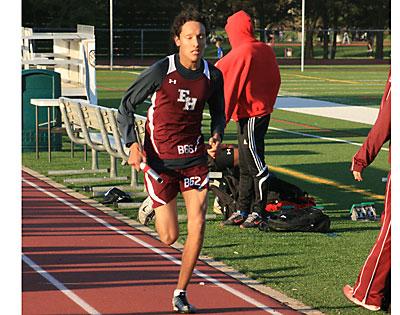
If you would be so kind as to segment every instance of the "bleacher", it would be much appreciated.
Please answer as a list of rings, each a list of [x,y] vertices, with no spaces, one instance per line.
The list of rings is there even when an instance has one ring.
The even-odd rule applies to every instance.
[[[108,108],[92,104],[86,100],[61,97],[59,100],[59,105],[62,117],[63,125],[71,141],[76,144],[82,145],[86,145],[91,149],[92,155],[92,171],[99,170],[98,165],[98,152],[107,152],[110,158],[109,181],[122,180],[128,180],[128,177],[118,177],[117,160],[120,159],[123,165],[127,163],[129,156],[129,150],[125,147],[118,128],[116,118],[117,110],[113,108]],[[135,121],[138,134],[143,142],[144,134],[145,117],[137,115]],[[134,188],[138,187],[138,178],[137,173],[132,167],[131,186]],[[79,181],[83,182],[85,179],[67,179],[67,182],[73,183]],[[102,182],[107,181],[103,178],[93,179],[92,177],[91,182],[98,180]],[[57,175],[53,171],[52,175]],[[64,176],[67,173],[63,171]],[[71,173],[76,175],[76,172]]]

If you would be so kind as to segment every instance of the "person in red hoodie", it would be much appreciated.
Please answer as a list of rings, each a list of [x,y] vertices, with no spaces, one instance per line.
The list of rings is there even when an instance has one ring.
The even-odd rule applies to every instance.
[[[354,286],[346,285],[343,288],[343,293],[350,301],[367,309],[373,311],[377,311],[381,309],[388,283],[390,281],[391,261],[391,172],[389,171],[386,188],[385,203],[384,211],[381,216],[381,227],[380,232],[373,247],[362,268],[359,273],[358,278]],[[356,181],[362,181],[362,171],[374,161],[384,143],[391,140],[391,75],[389,71],[389,76],[386,85],[384,94],[381,101],[380,110],[375,123],[362,146],[354,156],[352,160],[351,170]],[[389,148],[389,164],[390,162],[390,146]]]
[[[221,224],[225,225],[239,225],[243,228],[256,227],[261,221],[266,198],[265,193],[268,183],[269,172],[264,157],[264,140],[281,82],[279,69],[274,52],[271,47],[255,39],[254,30],[250,16],[245,11],[238,11],[227,19],[225,29],[232,47],[231,51],[216,63],[216,67],[220,69],[223,74],[224,80],[225,110],[227,123],[231,118],[237,123],[240,174],[239,195],[236,212]],[[255,194],[255,201],[252,208],[251,202]]]

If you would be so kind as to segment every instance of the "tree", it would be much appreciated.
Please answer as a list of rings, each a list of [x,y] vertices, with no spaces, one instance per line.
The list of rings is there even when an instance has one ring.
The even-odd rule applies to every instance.
[[[31,27],[64,28],[75,28],[77,24],[86,24],[95,25],[96,15],[96,0],[88,0],[84,1],[76,0],[65,1],[57,0],[42,0],[38,1],[34,0],[22,0],[22,18],[23,26]]]
[[[244,10],[252,16],[256,30],[260,32],[260,39],[265,40],[264,30],[267,26],[271,30],[286,28],[301,30],[301,0],[277,0],[273,1],[257,0],[173,0],[164,1],[154,0],[138,1],[126,0],[114,0],[114,30],[125,28],[148,28],[169,29],[173,19],[178,12],[189,4],[193,5],[206,15],[208,31],[224,27],[228,16],[239,10]],[[390,0],[355,0],[351,1],[339,0],[306,0],[306,58],[312,58],[314,46],[313,39],[316,29],[331,30],[332,42],[329,46],[330,41],[326,31],[324,32],[323,41],[323,58],[335,58],[336,52],[336,37],[338,30],[352,28],[384,30],[390,27]],[[38,28],[75,28],[77,24],[87,24],[94,25],[96,29],[107,29],[109,25],[109,0],[22,0],[22,20],[23,26]],[[383,32],[376,32],[373,36],[375,40],[375,58],[383,59]],[[100,36],[104,36],[104,31]]]
[[[383,59],[384,56],[383,51],[383,34],[383,30],[389,28],[391,24],[391,0],[374,1],[376,0],[355,0],[354,3],[354,8],[350,17],[353,21],[357,21],[358,27],[366,29],[374,29],[378,31],[374,32],[374,37],[376,37],[375,54],[375,59]]]
[[[316,0],[309,0],[306,2],[305,15],[305,59],[309,59],[313,58],[313,45],[314,31],[316,28],[317,23],[320,17],[319,6],[320,1]]]

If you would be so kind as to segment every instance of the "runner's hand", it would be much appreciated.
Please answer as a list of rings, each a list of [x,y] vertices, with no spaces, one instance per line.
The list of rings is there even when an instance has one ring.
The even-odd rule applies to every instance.
[[[216,158],[216,154],[219,149],[219,148],[221,144],[221,139],[219,135],[220,134],[214,134],[209,140],[209,144],[211,148],[207,150],[208,154],[214,159]]]
[[[361,172],[355,171],[352,172],[355,180],[358,181],[362,181],[363,179],[361,175]]]
[[[128,160],[128,164],[131,165],[138,171],[140,170],[140,164],[141,162],[145,162],[146,164],[146,159],[139,147],[139,144],[137,143],[133,143],[130,147],[130,154]]]

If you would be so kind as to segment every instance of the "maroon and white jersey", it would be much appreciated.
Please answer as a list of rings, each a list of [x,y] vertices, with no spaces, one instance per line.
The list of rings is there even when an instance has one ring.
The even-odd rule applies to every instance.
[[[144,148],[146,153],[154,150],[159,158],[164,159],[172,159],[187,158],[204,155],[205,149],[203,136],[201,133],[201,124],[203,111],[206,101],[210,97],[211,91],[211,83],[209,70],[207,62],[203,60],[204,67],[203,74],[194,80],[187,79],[177,71],[175,64],[174,55],[168,56],[169,64],[168,71],[159,89],[153,93],[151,100],[152,104],[147,113],[146,131],[149,135],[145,142]],[[146,142],[150,138],[150,143]]]
[[[121,103],[118,113],[118,123],[125,142],[129,144],[137,141],[133,127],[133,117],[137,105],[143,102],[146,97],[151,95],[151,105],[148,109],[147,114],[146,131],[144,149],[149,164],[158,169],[164,167],[177,169],[206,163],[206,151],[204,143],[204,138],[201,131],[204,106],[208,104],[211,117],[211,134],[217,132],[222,136],[225,125],[222,73],[203,59],[200,68],[194,71],[186,68],[181,65],[177,54],[169,56],[158,62],[142,73],[128,90]]]

